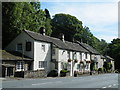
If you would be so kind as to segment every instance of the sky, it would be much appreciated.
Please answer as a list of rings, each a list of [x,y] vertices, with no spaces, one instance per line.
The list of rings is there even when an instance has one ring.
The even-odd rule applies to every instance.
[[[41,0],[41,8],[44,10],[46,7],[49,11],[51,16],[55,16],[53,15],[61,13],[69,14],[76,17],[81,21],[83,22],[83,26],[88,26],[93,35],[99,39],[103,39],[107,41],[106,42],[110,43],[112,40],[118,37],[118,0],[87,0],[48,0]]]

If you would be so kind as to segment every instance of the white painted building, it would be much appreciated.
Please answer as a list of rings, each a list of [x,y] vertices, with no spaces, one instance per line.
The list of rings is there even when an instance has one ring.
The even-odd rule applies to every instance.
[[[41,34],[26,30],[24,30],[21,34],[16,37],[6,48],[6,50],[11,51],[16,51],[20,52],[26,56],[27,56],[33,59],[33,62],[29,65],[31,70],[44,70],[48,72],[49,73],[50,71],[55,69],[58,70],[58,74],[60,75],[60,71],[64,69],[66,69],[70,71],[70,76],[72,76],[74,75],[74,71],[81,72],[90,72],[90,62],[92,59],[93,58],[95,59],[96,55],[98,58],[96,59],[98,62],[98,66],[100,67],[102,66],[101,62],[99,59],[99,54],[93,53],[90,52],[93,50],[89,51],[88,47],[82,47],[79,43],[69,42],[64,40],[64,36],[62,36],[61,40],[59,39],[47,36],[45,34]],[[18,64],[16,64],[16,71],[21,71],[21,66],[25,66],[24,65],[24,63],[18,62]],[[24,68],[24,70],[29,70]],[[70,62],[67,60],[71,60]],[[75,62],[76,60],[76,64]],[[22,63],[23,65],[21,65]],[[100,61],[100,64],[99,62]]]

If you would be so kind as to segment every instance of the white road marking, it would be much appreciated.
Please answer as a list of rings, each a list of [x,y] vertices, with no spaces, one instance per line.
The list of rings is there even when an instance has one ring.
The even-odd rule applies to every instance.
[[[56,83],[62,83],[62,81],[59,81],[55,82],[51,82],[41,83],[31,84],[34,85],[40,85],[49,84],[53,83],[51,84]]]
[[[113,86],[116,86],[116,84],[113,84]]]
[[[102,87],[103,89],[108,87]]]
[[[112,85],[107,86],[110,87],[112,87]]]

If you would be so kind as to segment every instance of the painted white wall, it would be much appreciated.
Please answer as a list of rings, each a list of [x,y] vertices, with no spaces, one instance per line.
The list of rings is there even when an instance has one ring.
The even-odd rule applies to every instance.
[[[98,68],[103,68],[103,62],[104,64],[103,60],[103,58],[102,60],[100,55],[96,55],[98,64]]]
[[[115,66],[114,61],[111,61],[112,65],[112,70],[115,70]]]
[[[37,41],[35,41],[34,44],[34,70],[39,70],[44,69],[49,72],[51,69],[50,68],[51,54],[51,44],[49,43]],[[45,68],[39,68],[39,61],[47,61],[47,67]],[[42,45],[45,45],[45,53],[42,49]]]
[[[29,35],[24,32],[23,32],[17,36],[5,49],[6,50],[12,51],[16,51],[17,47],[18,42],[19,43],[22,43],[23,47],[23,51],[19,51],[22,52],[27,56],[31,58],[34,58],[34,39],[29,36]],[[32,49],[31,47],[32,50],[30,51],[26,51],[25,48],[26,41],[30,41],[32,45]]]

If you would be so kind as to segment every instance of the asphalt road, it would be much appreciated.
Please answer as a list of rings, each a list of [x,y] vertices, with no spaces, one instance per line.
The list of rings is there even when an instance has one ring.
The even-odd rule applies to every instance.
[[[120,75],[116,74],[102,74],[100,75],[85,76],[79,77],[68,77],[60,78],[62,77],[58,78],[53,78],[37,79],[30,79],[14,80],[8,80],[2,81],[2,88],[103,88],[101,89],[110,88],[118,88],[119,84],[118,83],[118,76]]]

